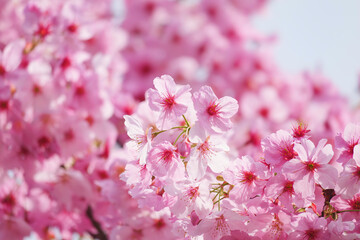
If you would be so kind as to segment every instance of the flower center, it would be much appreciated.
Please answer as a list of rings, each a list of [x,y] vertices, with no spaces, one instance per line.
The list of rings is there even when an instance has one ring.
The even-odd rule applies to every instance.
[[[318,234],[319,230],[309,229],[307,230],[306,230],[305,234],[308,240],[312,240],[316,238]]]
[[[41,147],[45,148],[49,146],[50,144],[50,140],[47,136],[43,136],[39,138],[38,141],[38,145]]]
[[[358,197],[350,201],[350,205],[352,209],[356,209],[360,210],[360,197]]]
[[[303,123],[299,123],[297,127],[293,127],[292,132],[293,130],[293,134],[292,134],[294,138],[302,138],[307,135],[306,134],[310,132],[311,131],[307,129],[307,125]]]
[[[360,167],[357,167],[355,171],[354,170],[353,175],[357,177],[359,181],[360,179]]]
[[[60,65],[62,69],[65,69],[71,66],[71,61],[69,57],[65,57],[62,61]]]
[[[15,197],[14,196],[12,193],[10,193],[6,195],[1,201],[1,203],[10,207],[13,207],[15,205],[16,201]]]
[[[159,230],[166,226],[166,224],[162,218],[158,219],[155,219],[154,222],[154,227],[158,230]]]
[[[211,116],[213,116],[217,114],[218,112],[218,105],[213,103],[213,104],[208,107],[207,109],[207,113]]]
[[[75,95],[81,97],[79,96],[84,96],[86,91],[85,92],[85,88],[83,86],[79,86],[77,87],[76,87],[75,91]]]
[[[8,110],[9,106],[9,104],[7,100],[0,100],[0,110]]]
[[[285,161],[288,161],[295,158],[298,155],[297,152],[294,151],[294,144],[288,145],[290,144],[286,144],[280,151],[281,156],[282,156]]]
[[[4,66],[0,65],[0,76],[1,76],[5,75],[6,71]]]
[[[284,187],[283,192],[289,192],[287,193],[293,194],[294,192],[293,186],[294,182],[289,181],[287,182],[286,183]]]
[[[186,195],[191,199],[195,199],[198,195],[199,197],[199,193],[198,191],[199,187],[190,187],[187,192]]]
[[[255,180],[256,180],[257,177],[252,172],[246,171],[244,172],[243,173],[242,183],[243,182],[250,184]]]
[[[38,35],[42,38],[45,38],[50,32],[50,25],[39,24],[38,29],[36,33]]]
[[[64,132],[64,138],[66,141],[70,141],[74,139],[74,134],[72,129],[68,129],[68,130]]]
[[[166,96],[168,97],[164,98],[162,103],[166,110],[167,109],[171,109],[175,103],[175,97],[173,96]]]
[[[164,163],[168,163],[172,161],[173,156],[173,152],[169,150],[165,150],[162,155],[162,159],[166,162]]]
[[[201,144],[198,148],[198,150],[202,153],[200,154],[205,155],[210,149],[208,142],[209,141],[205,141],[205,142]]]
[[[140,75],[146,76],[150,74],[153,70],[153,67],[149,64],[151,63],[145,63],[141,65],[139,71],[142,74]]]
[[[320,165],[314,162],[309,162],[305,163],[306,165],[306,169],[311,172],[314,172]]]
[[[269,109],[264,107],[259,110],[259,114],[264,118],[267,118],[269,114]]]
[[[42,90],[40,86],[36,84],[35,83],[33,87],[32,91],[33,89],[33,94],[36,95],[43,93],[42,92]]]
[[[19,153],[21,156],[28,156],[30,153],[29,149],[25,146],[23,144],[20,148]]]
[[[348,151],[352,156],[354,152],[354,148],[359,142],[359,138],[358,140],[354,140],[354,138],[350,143],[348,149]]]
[[[78,26],[74,23],[72,24],[70,24],[67,28],[68,31],[72,33],[76,32],[78,28]]]

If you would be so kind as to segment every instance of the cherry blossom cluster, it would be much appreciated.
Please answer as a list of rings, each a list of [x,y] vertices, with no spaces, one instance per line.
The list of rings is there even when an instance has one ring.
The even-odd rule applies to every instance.
[[[132,66],[124,75],[124,89],[131,92],[135,99],[142,101],[146,90],[152,87],[152,79],[163,74],[170,74],[180,84],[190,84],[194,90],[204,85],[210,86],[218,96],[231,96],[239,102],[239,111],[233,120],[240,123],[234,126],[235,130],[241,132],[231,139],[231,145],[244,155],[257,153],[261,148],[261,139],[273,132],[290,126],[295,121],[307,122],[314,138],[318,140],[324,137],[331,139],[337,132],[343,131],[346,124],[351,121],[351,110],[345,100],[331,82],[319,71],[308,71],[294,75],[285,74],[277,66],[272,56],[272,49],[276,42],[276,37],[262,34],[251,26],[251,17],[262,10],[268,1],[264,0],[249,1],[239,0],[222,1],[220,5],[218,0],[195,1],[128,0],[126,4],[126,17],[121,25],[128,34],[128,42],[123,51],[124,57]]]
[[[31,235],[33,239],[71,239],[73,234],[97,236],[100,232],[94,221],[98,221],[99,212],[106,216],[111,207],[99,208],[109,202],[104,192],[111,187],[111,183],[106,184],[106,180],[114,179],[113,187],[124,193],[122,197],[127,200],[120,214],[116,214],[110,221],[116,222],[132,207],[132,203],[118,177],[122,168],[121,164],[112,164],[115,158],[112,154],[117,151],[115,145],[118,134],[113,120],[116,116],[116,98],[121,95],[121,79],[126,65],[119,52],[126,43],[126,33],[112,22],[112,15],[109,1],[43,1],[1,1],[0,6],[0,171],[0,239],[19,239]]]
[[[263,9],[268,0],[229,0],[225,1],[211,0],[103,0],[10,0],[0,2],[0,239],[52,240],[91,239],[110,240],[133,239],[200,239],[293,238],[299,237],[320,238],[326,233],[334,239],[358,239],[359,227],[356,223],[359,191],[359,125],[348,125],[343,135],[333,136],[343,131],[347,123],[358,117],[359,111],[350,109],[345,100],[320,72],[307,72],[293,76],[280,72],[271,56],[271,50],[276,38],[262,34],[251,26],[251,17]],[[297,121],[305,121],[308,125],[300,124],[290,131],[290,125]]]
[[[177,85],[170,76],[164,75],[154,79],[154,89],[149,89],[146,93],[146,98],[133,115],[124,116],[128,134],[131,139],[125,146],[131,156],[121,177],[130,188],[129,194],[138,201],[139,206],[151,208],[155,211],[167,213],[161,227],[170,232],[166,239],[356,239],[360,237],[360,231],[357,221],[360,211],[360,125],[350,124],[346,127],[344,134],[336,136],[335,148],[324,139],[319,140],[316,144],[310,140],[310,130],[301,122],[290,131],[280,130],[261,140],[262,157],[242,156],[228,146],[227,142],[233,134],[231,119],[238,110],[238,102],[230,97],[218,98],[209,86],[204,86],[192,93],[189,85]],[[334,155],[334,150],[338,153],[338,157]]]

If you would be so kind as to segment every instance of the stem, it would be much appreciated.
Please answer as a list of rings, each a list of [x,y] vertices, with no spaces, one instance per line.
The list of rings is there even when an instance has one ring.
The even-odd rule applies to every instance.
[[[214,201],[214,205],[218,203],[222,200],[226,198],[224,197],[220,197],[215,203]]]
[[[352,212],[360,212],[360,209],[348,209],[350,210],[346,210],[336,211],[336,213]]]
[[[183,114],[182,116],[184,119],[186,123],[187,127],[191,126],[190,125],[188,121],[187,120]]]
[[[184,131],[186,130],[182,131],[176,139],[173,145],[175,146],[180,137],[187,131]]]
[[[92,206],[88,206],[86,210],[86,215],[89,219],[97,231],[97,233],[96,234],[89,232],[92,236],[92,237],[96,238],[100,240],[108,240],[108,238],[104,231],[103,230],[99,222],[95,219],[93,215],[93,211],[91,207]]]
[[[163,130],[156,132],[152,133],[153,137],[155,137],[159,134],[164,132],[167,130]]]
[[[180,129],[187,128],[187,126],[179,126],[175,127],[170,128],[172,129]]]
[[[213,202],[220,193],[220,191],[218,192],[217,193],[213,198],[212,200]]]

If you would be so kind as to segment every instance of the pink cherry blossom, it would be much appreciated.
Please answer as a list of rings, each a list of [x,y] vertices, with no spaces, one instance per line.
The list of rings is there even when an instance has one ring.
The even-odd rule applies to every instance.
[[[22,239],[27,236],[29,236],[31,232],[31,228],[28,223],[26,223],[23,219],[19,218],[11,217],[9,217],[5,219],[0,221],[0,235],[1,239]]]
[[[205,141],[197,144],[196,149],[192,151],[189,157],[189,160],[187,164],[187,171],[190,177],[194,179],[200,179],[204,176],[208,166],[209,166],[212,171],[219,173],[226,169],[229,164],[228,158],[226,155],[226,151],[229,151],[229,147],[225,144],[223,139],[219,137],[215,136],[209,136]]]
[[[292,225],[295,227],[295,231],[289,234],[289,239],[325,239],[329,237],[330,233],[326,231],[327,221],[323,218],[318,218],[318,216],[314,214],[307,212],[300,214],[296,216],[295,221],[292,222]]]
[[[162,123],[158,128],[162,129],[167,126],[167,123],[175,118],[181,117],[185,113],[187,109],[187,105],[190,99],[191,95],[189,92],[191,88],[189,85],[183,86],[177,86],[171,76],[164,75],[160,78],[154,78],[154,85],[157,90],[149,89],[146,94],[147,98],[149,101],[149,106],[154,110],[160,111],[160,118]]]
[[[184,176],[184,172],[185,168],[180,158],[180,154],[177,151],[176,147],[169,142],[165,141],[152,148],[152,149],[149,153],[147,166],[154,176],[163,177],[168,176],[166,177],[171,177],[176,179],[180,179]]]
[[[262,140],[262,147],[264,151],[265,155],[265,162],[275,167],[274,171],[277,171],[281,167],[287,162],[297,157],[298,153],[294,149],[294,138],[288,132],[283,130],[280,130],[275,133],[269,135],[269,136]]]
[[[294,181],[291,181],[285,178],[286,177],[280,174],[277,174],[277,175],[269,179],[269,180],[266,184],[265,190],[264,192],[265,196],[270,197],[272,201],[277,202],[275,203],[279,204],[285,206],[289,211],[293,210],[293,203],[297,206],[304,206],[305,202],[300,193],[296,193],[294,190]],[[277,203],[278,200],[280,202],[278,203]]]
[[[20,64],[22,60],[22,52],[24,48],[25,44],[25,40],[19,39],[8,44],[0,54],[0,77],[5,75],[7,72],[11,72],[15,70]]]
[[[177,199],[176,203],[170,207],[173,213],[178,216],[187,216],[193,212],[200,218],[206,217],[210,212],[212,210],[213,204],[209,197],[209,190],[208,192],[209,187],[207,182],[194,183],[188,182],[184,182],[179,184],[176,191]]]
[[[204,233],[204,239],[215,240],[219,240],[223,237],[225,236],[229,236],[231,234],[231,230],[229,224],[229,219],[225,219],[224,215],[217,214],[217,215],[207,219],[203,219],[199,224],[198,228]]]
[[[331,203],[335,208],[337,210],[343,211],[350,210],[348,214],[351,214],[355,216],[359,216],[360,214],[359,212],[360,208],[360,193],[356,193],[352,198],[348,199],[344,199],[340,196],[336,196],[331,199]],[[353,211],[355,212],[350,212]]]
[[[341,154],[337,161],[342,162],[340,163],[345,163],[350,160],[353,156],[354,152],[354,147],[359,143],[360,139],[360,125],[351,123],[346,126],[346,127],[343,134],[340,134],[336,136],[335,141],[336,147],[340,149],[341,151],[342,149]]]
[[[314,144],[309,140],[302,141],[301,144],[295,144],[294,149],[297,153],[298,157],[291,160],[284,164],[282,171],[290,180],[294,181],[294,189],[297,193],[301,193],[302,197],[306,199],[310,199],[315,197],[314,193],[315,189],[315,183],[320,184],[323,188],[328,189],[334,188],[338,174],[336,168],[328,164],[333,156],[332,148],[330,144],[326,144],[327,140],[322,139],[315,148]]]
[[[221,133],[230,129],[232,125],[230,118],[236,114],[238,110],[238,104],[236,100],[230,97],[225,97],[218,99],[211,88],[207,86],[202,86],[200,90],[194,93],[193,98],[194,104],[197,111],[198,120],[202,127],[211,132]]]
[[[272,56],[272,48],[277,36],[264,34],[253,27],[251,20],[269,1],[265,0],[249,1],[239,0],[223,1],[211,0],[189,1],[128,0],[122,1],[103,0],[23,1],[10,0],[0,2],[0,239],[126,239],[332,239],[360,239],[358,177],[359,164],[358,123],[348,124],[359,118],[360,109],[351,107],[331,82],[319,71],[289,74],[281,70]],[[296,121],[301,123],[291,129],[291,125]],[[311,141],[320,143],[316,148]],[[334,153],[331,146],[335,142]]]
[[[265,165],[259,162],[255,162],[250,156],[246,156],[240,159],[236,159],[230,167],[225,171],[223,173],[224,179],[235,187],[230,191],[230,197],[241,203],[247,201],[258,194],[262,194],[265,183],[267,176],[267,170]]]
[[[336,193],[341,195],[345,198],[350,198],[359,192],[360,186],[360,145],[355,145],[354,150],[353,159],[350,159],[345,166],[344,170],[341,174],[339,178],[335,189]]]
[[[144,127],[136,118],[131,116],[125,115],[124,117],[125,121],[125,125],[127,129],[127,132],[130,138],[132,139],[133,147],[139,152],[138,156],[141,164],[145,164],[149,150],[151,149],[151,140],[152,128],[144,129]]]

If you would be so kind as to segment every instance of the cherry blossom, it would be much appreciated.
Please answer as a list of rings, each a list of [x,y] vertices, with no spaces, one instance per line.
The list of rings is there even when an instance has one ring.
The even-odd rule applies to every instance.
[[[324,189],[329,189],[334,188],[338,174],[336,168],[327,164],[333,156],[333,153],[331,145],[327,144],[325,139],[323,139],[318,143],[317,147],[309,140],[302,141],[302,144],[295,144],[294,149],[299,156],[299,158],[295,158],[284,164],[283,168],[283,172],[289,179],[294,181],[294,190],[302,195],[303,198],[314,198],[315,184],[316,183],[320,184]]]
[[[203,86],[199,91],[194,93],[193,98],[195,104],[195,108],[198,109],[198,120],[205,129],[211,132],[221,133],[230,129],[232,125],[230,119],[230,118],[236,114],[238,109],[238,105],[236,100],[230,97],[225,97],[218,99],[211,88],[207,86]]]
[[[160,115],[159,117],[162,121],[162,123],[159,129],[163,129],[166,125],[166,123],[170,121],[174,118],[180,117],[186,112],[187,108],[187,103],[191,96],[189,92],[190,90],[190,86],[177,86],[172,78],[167,75],[165,75],[160,78],[154,78],[154,85],[157,90],[149,89],[146,94],[149,101],[150,107],[154,110],[160,110]]]
[[[132,0],[22,1],[0,1],[0,239],[101,239],[298,239],[360,239],[359,210],[359,122],[359,108],[351,108],[333,84],[318,71],[289,74],[280,70],[271,54],[277,37],[261,33],[253,27],[251,19],[266,6],[267,0],[251,1],[233,0],[220,2],[215,0],[185,1]]]

